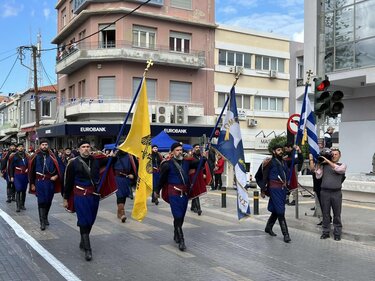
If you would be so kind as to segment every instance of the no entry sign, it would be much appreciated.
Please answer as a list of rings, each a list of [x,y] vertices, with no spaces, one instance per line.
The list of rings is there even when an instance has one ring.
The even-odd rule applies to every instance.
[[[300,118],[300,114],[294,114],[290,116],[287,123],[287,128],[289,132],[295,135],[296,135],[298,130]]]

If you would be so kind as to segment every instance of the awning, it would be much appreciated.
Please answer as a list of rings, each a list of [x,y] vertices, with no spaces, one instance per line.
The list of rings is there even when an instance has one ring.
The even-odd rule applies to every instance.
[[[19,132],[18,134],[17,132],[17,137],[20,138],[26,137],[27,132]]]
[[[0,139],[0,142],[3,142],[9,139],[12,135],[8,135],[4,136],[4,137]]]

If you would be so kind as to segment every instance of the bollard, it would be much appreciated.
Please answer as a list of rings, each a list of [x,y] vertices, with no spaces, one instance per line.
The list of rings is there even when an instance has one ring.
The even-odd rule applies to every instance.
[[[221,206],[222,208],[226,208],[226,188],[227,187],[223,186],[221,188]]]
[[[253,211],[254,215],[259,215],[259,192],[258,190],[254,190],[253,195]]]

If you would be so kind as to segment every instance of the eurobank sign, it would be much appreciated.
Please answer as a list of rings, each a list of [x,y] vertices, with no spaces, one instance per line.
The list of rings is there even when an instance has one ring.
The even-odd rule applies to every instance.
[[[37,129],[39,137],[53,137],[76,136],[87,136],[91,135],[104,136],[116,136],[120,130],[122,125],[120,124],[97,124],[68,123],[64,124],[58,124],[50,126],[41,127]],[[151,124],[151,132],[152,136],[156,136],[158,134],[162,131],[172,136],[195,137],[200,137],[204,135],[209,136],[213,130],[213,126],[202,125],[188,126],[176,126],[172,124]],[[125,135],[130,129],[130,124],[125,125]]]

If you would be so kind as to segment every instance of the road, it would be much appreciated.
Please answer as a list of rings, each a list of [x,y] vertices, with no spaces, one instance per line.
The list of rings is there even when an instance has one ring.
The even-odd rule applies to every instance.
[[[204,214],[200,216],[188,211],[184,226],[187,252],[180,252],[173,240],[172,220],[168,205],[163,202],[157,206],[149,204],[149,212],[147,218],[141,223],[129,219],[123,224],[115,216],[115,195],[101,201],[99,214],[91,235],[91,242],[93,250],[93,260],[89,262],[84,261],[84,253],[78,249],[79,234],[75,215],[66,212],[62,207],[62,199],[58,193],[55,197],[49,220],[51,224],[46,231],[39,231],[36,197],[29,195],[26,200],[26,211],[15,213],[15,203],[6,204],[4,193],[0,193],[0,229],[1,237],[0,280],[7,280],[168,280],[316,280],[373,280],[375,273],[375,243],[363,243],[346,239],[337,242],[332,239],[320,240],[318,232],[290,227],[292,241],[289,245],[283,242],[279,226],[276,224],[274,229],[278,236],[274,238],[263,232],[267,213],[240,222],[236,219],[233,196],[228,196],[228,209],[220,209],[220,193],[210,192],[201,199]],[[128,200],[127,213],[130,213],[132,201]],[[267,202],[261,201],[261,211],[263,212]],[[0,187],[5,190],[4,181]]]

